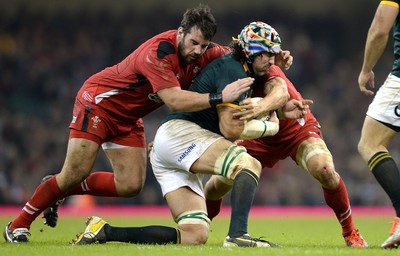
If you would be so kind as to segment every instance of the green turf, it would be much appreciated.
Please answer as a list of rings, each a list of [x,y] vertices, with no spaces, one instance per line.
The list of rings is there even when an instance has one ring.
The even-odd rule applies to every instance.
[[[203,246],[165,245],[167,246],[138,245],[122,243],[109,243],[100,245],[74,246],[68,243],[78,231],[82,231],[85,226],[85,218],[72,219],[68,218],[61,218],[58,225],[55,229],[43,225],[40,219],[34,222],[31,229],[30,243],[24,244],[12,244],[0,242],[0,255],[26,255],[33,256],[58,255],[74,255],[97,256],[104,255],[111,256],[134,255],[168,256],[187,255],[217,256],[222,255],[293,255],[297,256],[310,255],[322,255],[326,256],[333,255],[399,255],[399,250],[384,250],[380,248],[381,242],[387,238],[390,227],[386,218],[377,219],[357,218],[356,225],[370,245],[369,249],[356,249],[346,247],[337,221],[331,218],[303,219],[251,219],[249,226],[249,231],[252,236],[259,237],[281,244],[284,248],[223,248],[221,244],[227,232],[228,220],[224,219],[216,219],[212,224],[210,235],[207,244]],[[156,224],[176,226],[170,219],[142,219],[109,217],[105,219],[111,224],[117,226],[139,226]],[[0,218],[0,226],[4,228],[10,218]]]

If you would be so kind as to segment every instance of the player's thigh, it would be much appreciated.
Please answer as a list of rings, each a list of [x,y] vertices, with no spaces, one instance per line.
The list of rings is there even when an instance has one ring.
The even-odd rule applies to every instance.
[[[368,147],[375,148],[381,146],[387,147],[387,146],[397,133],[395,131],[381,123],[368,116],[366,116],[363,126],[361,134],[360,143],[363,147]]]
[[[146,155],[146,149],[142,147],[123,147],[119,148],[109,149],[104,150],[112,166],[112,170],[113,170],[116,181],[123,182],[130,182],[134,178],[140,182],[144,182],[146,171],[146,166],[147,162]]]
[[[217,160],[227,149],[233,145],[235,145],[233,143],[225,139],[220,139],[216,141],[205,150],[203,154],[194,162],[190,169],[190,171],[195,172],[214,174],[215,164]]]
[[[236,145],[233,143],[225,139],[221,139],[213,143],[195,163],[190,170],[197,172],[201,172],[200,170],[207,169],[207,173],[209,173],[222,176],[225,182],[228,182],[228,184],[234,180],[237,174],[241,171],[245,169],[249,170],[259,176],[262,168],[260,162],[253,157],[248,154],[245,147]]]
[[[70,138],[68,143],[68,147],[66,156],[64,164],[62,169],[59,175],[57,175],[57,182],[61,190],[64,191],[71,188],[72,186],[77,184],[87,177],[91,171],[95,162],[99,148],[99,144],[93,141],[83,138]]]

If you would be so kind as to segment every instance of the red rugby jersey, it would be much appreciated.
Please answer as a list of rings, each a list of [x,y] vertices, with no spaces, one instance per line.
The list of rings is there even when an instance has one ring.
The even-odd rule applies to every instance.
[[[78,93],[77,98],[81,101],[87,101],[100,106],[112,114],[118,120],[124,122],[132,122],[144,116],[159,107],[163,104],[155,93],[161,89],[180,86],[183,89],[187,89],[196,75],[208,64],[213,60],[228,52],[230,48],[213,43],[211,44],[202,57],[199,58],[195,63],[189,64],[181,63],[177,53],[176,30],[170,30],[157,35],[145,42],[118,64],[106,68],[87,79]]]

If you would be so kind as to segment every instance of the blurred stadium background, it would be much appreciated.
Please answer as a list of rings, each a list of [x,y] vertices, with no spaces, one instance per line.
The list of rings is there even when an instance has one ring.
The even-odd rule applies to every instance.
[[[144,1],[128,0],[107,1],[103,0],[40,0],[30,1],[18,0],[10,1],[0,0],[0,205],[22,205],[28,200],[43,176],[58,172],[63,163],[67,144],[68,130],[75,94],[86,78],[98,71],[121,60],[145,40],[162,31],[177,28],[185,10],[202,2],[211,7],[219,25],[215,41],[226,44],[250,21],[259,20],[269,23],[277,29],[283,41],[283,48],[291,51],[295,61],[287,75],[294,83],[305,98],[314,99],[314,104],[311,109],[322,125],[325,139],[334,156],[336,168],[346,183],[352,204],[359,206],[386,206],[391,204],[357,153],[357,144],[366,109],[372,98],[360,94],[357,83],[357,76],[361,67],[366,34],[379,1],[354,0],[350,1],[311,0],[305,1],[253,0],[249,2],[236,0],[200,1],[174,0],[169,1],[149,0]],[[272,169],[264,170],[261,183],[254,204],[264,206],[301,206],[324,206],[321,189],[317,182],[287,159]],[[130,199],[104,198],[92,198],[91,202],[100,205],[164,205],[160,190],[148,165],[146,186],[138,197]],[[163,108],[144,118],[148,142],[152,140],[155,131],[168,110]],[[381,84],[392,67],[391,43],[375,70],[377,85]],[[101,152],[94,170],[110,171],[109,165]],[[399,160],[398,140],[392,144],[392,155]],[[74,198],[69,198],[66,203],[74,204]]]

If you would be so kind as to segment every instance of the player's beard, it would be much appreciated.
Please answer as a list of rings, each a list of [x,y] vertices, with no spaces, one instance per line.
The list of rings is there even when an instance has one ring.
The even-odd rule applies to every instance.
[[[185,63],[187,64],[191,64],[197,61],[201,56],[202,55],[194,55],[184,54],[184,47],[182,42],[178,43],[178,55],[181,60]]]
[[[268,71],[271,66],[271,64],[268,64],[261,68],[260,67],[256,68],[252,67],[253,71],[256,75],[257,76],[264,76]]]

